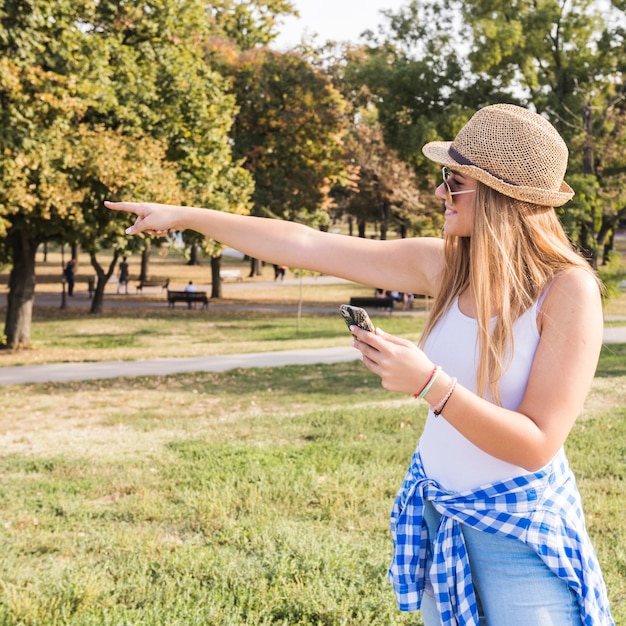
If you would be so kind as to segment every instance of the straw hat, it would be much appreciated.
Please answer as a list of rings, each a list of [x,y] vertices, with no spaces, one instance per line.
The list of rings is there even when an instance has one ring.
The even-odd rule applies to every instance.
[[[566,144],[553,126],[543,117],[524,108],[508,104],[497,104],[485,107],[476,112],[452,142],[430,142],[423,147],[423,153],[431,160],[477,180],[509,197],[534,204],[554,207],[564,205],[575,193],[563,179],[567,167],[568,151]]]

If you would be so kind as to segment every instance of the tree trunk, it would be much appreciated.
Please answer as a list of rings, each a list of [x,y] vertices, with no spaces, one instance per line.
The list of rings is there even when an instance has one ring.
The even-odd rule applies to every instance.
[[[390,206],[387,201],[383,200],[381,206],[381,214],[380,237],[381,240],[387,240],[388,227],[390,214]]]
[[[12,233],[8,237],[12,252],[12,267],[9,278],[9,291],[7,299],[7,310],[5,324],[6,347],[10,349],[28,348],[30,344],[32,313],[36,280],[35,275],[36,252],[39,244],[37,240],[28,238],[24,231],[19,230]]]
[[[200,265],[199,254],[200,247],[196,244],[190,244],[190,256],[187,265],[196,266]]]
[[[610,235],[607,237],[603,247],[603,264],[607,264],[609,262],[611,253],[614,249],[614,240],[615,232],[616,231],[612,230]]]
[[[619,222],[619,214],[611,216],[604,215],[602,219],[601,225],[596,237],[598,245],[603,250],[602,257],[602,261],[605,265],[608,262],[610,253],[614,248],[614,236],[615,230],[618,226]]]
[[[211,256],[211,271],[212,281],[211,298],[215,298],[218,299],[222,297],[222,282],[220,276],[221,264],[222,256],[221,255],[217,256]]]
[[[595,167],[595,147],[593,137],[593,130],[591,110],[591,106],[587,103],[583,105],[583,123],[585,138],[583,149],[583,173],[596,176]],[[595,248],[594,226],[597,216],[591,215],[589,221],[582,224],[580,239],[581,252],[586,257],[593,268],[597,269],[598,260],[596,246]]]
[[[150,278],[150,266],[151,244],[151,239],[146,237],[145,242],[145,246],[142,252],[141,257],[141,267],[140,271],[139,282],[148,281]]]
[[[107,272],[106,273],[97,260],[95,253],[91,252],[90,254],[91,264],[95,272],[97,278],[93,298],[91,303],[90,314],[99,314],[103,312],[104,293],[107,282],[113,274],[120,254],[120,251],[116,249],[115,251]]]
[[[366,224],[365,220],[358,219],[358,235],[361,239],[366,237]]]

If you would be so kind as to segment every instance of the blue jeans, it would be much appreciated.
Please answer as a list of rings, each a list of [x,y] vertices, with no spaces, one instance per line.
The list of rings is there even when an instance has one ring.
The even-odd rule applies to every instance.
[[[517,539],[485,533],[463,525],[462,529],[468,553],[473,582],[479,605],[481,626],[581,626],[582,622],[576,596],[564,581],[560,579],[548,568],[534,551]],[[422,616],[425,626],[442,626],[433,595],[425,594],[422,601]],[[425,502],[424,517],[428,527],[430,537],[435,537],[440,516],[430,502]]]

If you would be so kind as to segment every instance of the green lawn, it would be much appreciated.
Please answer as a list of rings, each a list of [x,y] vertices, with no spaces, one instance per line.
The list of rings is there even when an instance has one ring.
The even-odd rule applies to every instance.
[[[262,625],[418,625],[419,617],[399,614],[385,574],[391,555],[387,516],[420,432],[426,410],[414,400],[386,392],[360,364],[244,370],[147,378],[102,380],[76,383],[0,387],[0,425],[2,488],[0,492],[0,625]],[[568,452],[583,494],[589,529],[601,559],[617,624],[626,624],[626,486],[626,346],[611,346],[604,351],[592,393],[568,443]]]
[[[14,352],[0,350],[0,367],[26,364],[60,362],[83,362],[109,360],[133,360],[151,358],[184,357],[328,347],[349,345],[350,335],[339,313],[339,303],[334,313],[303,314],[299,323],[295,312],[277,313],[242,308],[230,311],[181,309],[177,310],[139,308],[130,310],[112,309],[103,315],[92,316],[79,311],[38,310],[32,328],[32,349]],[[416,340],[423,327],[424,313],[416,309],[411,315],[372,311],[372,319],[388,332]]]

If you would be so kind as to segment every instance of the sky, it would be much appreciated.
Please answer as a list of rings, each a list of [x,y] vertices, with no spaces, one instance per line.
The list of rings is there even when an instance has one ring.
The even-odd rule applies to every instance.
[[[407,4],[408,0],[292,0],[300,14],[300,18],[285,18],[280,28],[281,34],[272,46],[278,49],[287,49],[300,43],[303,35],[308,38],[314,34],[318,35],[318,41],[320,45],[327,40],[357,42],[361,32],[369,29],[376,31],[377,27],[382,21],[381,10],[388,9],[395,11]]]

